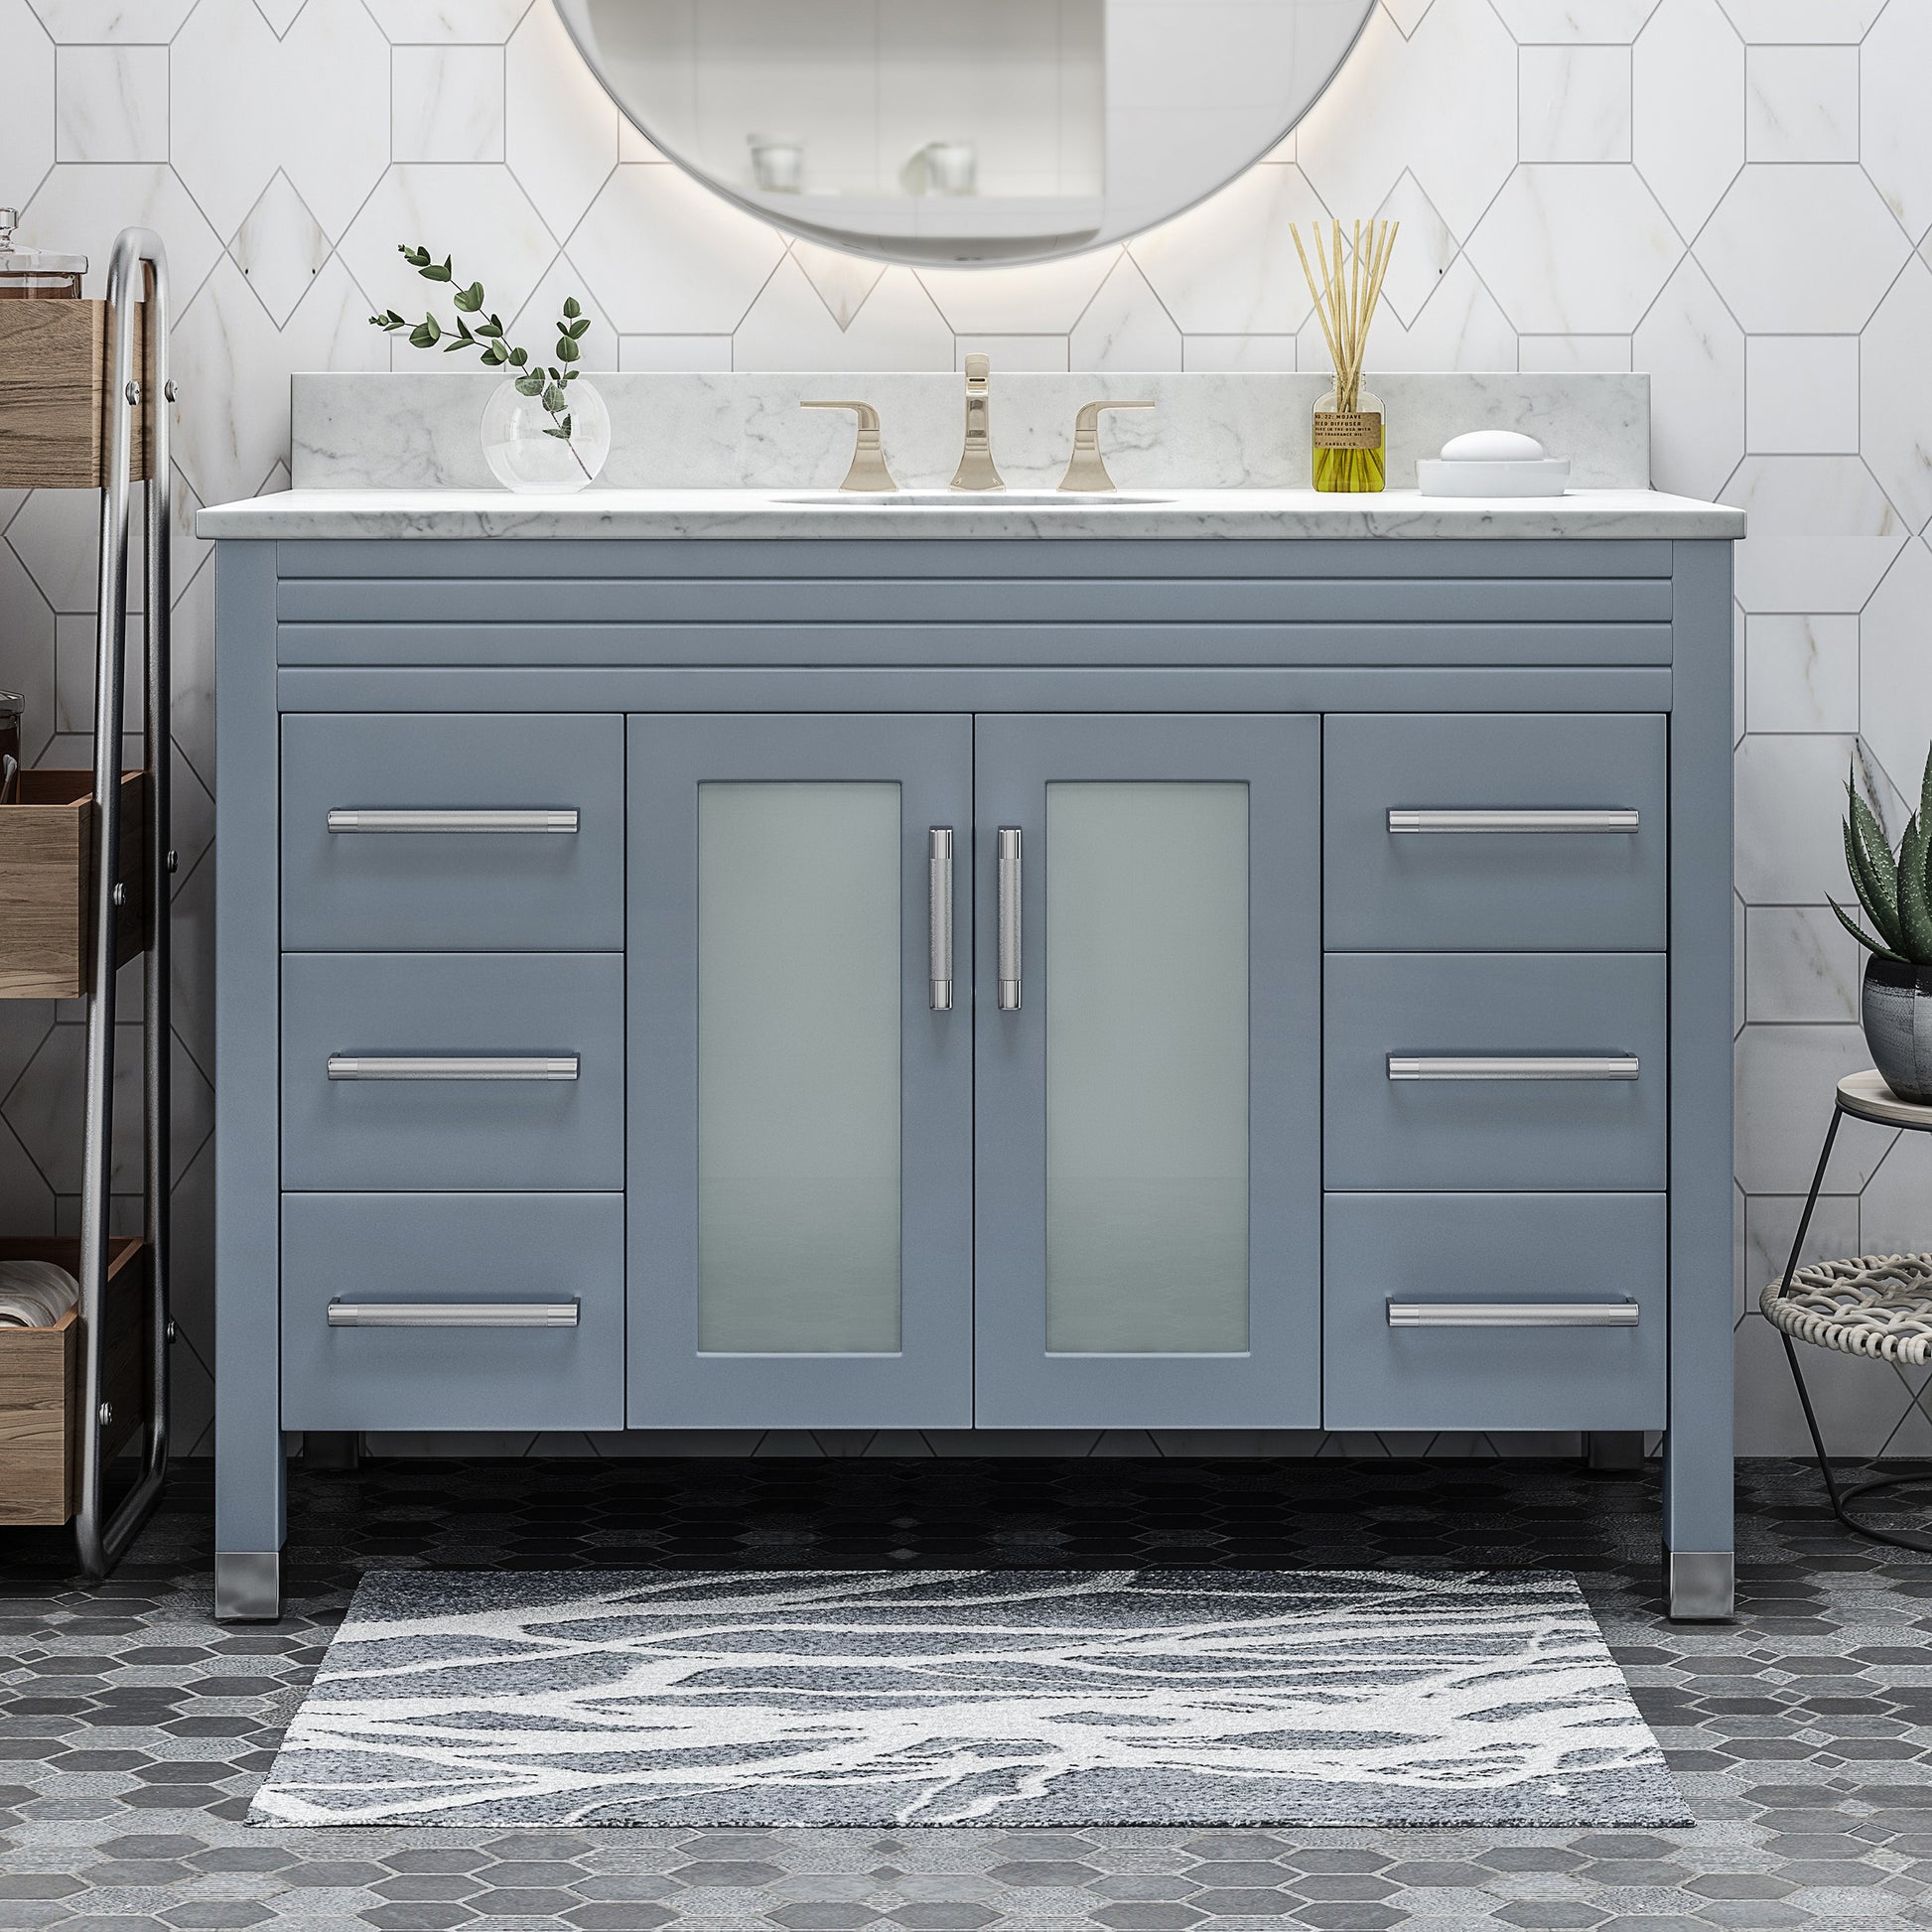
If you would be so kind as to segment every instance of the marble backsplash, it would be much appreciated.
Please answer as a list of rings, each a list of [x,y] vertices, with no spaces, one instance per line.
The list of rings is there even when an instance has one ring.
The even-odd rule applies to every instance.
[[[613,415],[613,450],[599,484],[610,487],[835,487],[853,450],[852,417],[798,407],[805,398],[864,398],[881,411],[886,458],[901,487],[944,485],[953,475],[962,442],[962,378],[946,372],[849,373],[605,373],[594,378]],[[992,381],[993,453],[1013,485],[1053,486],[1065,468],[1076,409],[1093,398],[1154,400],[1157,408],[1105,417],[1101,439],[1111,473],[1122,488],[1307,487],[1311,414],[1327,381],[1311,373],[1001,372]],[[1574,487],[1644,487],[1650,483],[1649,378],[1643,374],[1424,372],[1378,375],[1375,389],[1387,416],[1391,485],[1414,487],[1416,458],[1436,455],[1447,438],[1475,427],[1523,430],[1571,461]],[[298,488],[487,487],[492,483],[478,438],[483,406],[499,379],[490,373],[296,373],[292,378],[292,484]]]

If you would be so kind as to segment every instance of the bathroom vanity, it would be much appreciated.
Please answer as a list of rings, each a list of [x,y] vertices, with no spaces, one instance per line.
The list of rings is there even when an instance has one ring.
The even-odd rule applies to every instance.
[[[1624,487],[1514,505],[1178,487],[1134,502],[861,504],[806,490],[600,489],[559,499],[366,485],[305,488],[202,513],[218,546],[218,1614],[278,1613],[285,1432],[826,1428],[1663,1432],[1671,1611],[1726,1616],[1731,1579],[1731,540],[1739,513]]]

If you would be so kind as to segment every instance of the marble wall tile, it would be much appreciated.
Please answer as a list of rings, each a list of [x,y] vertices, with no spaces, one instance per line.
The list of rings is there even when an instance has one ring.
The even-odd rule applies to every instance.
[[[1828,906],[1750,906],[1745,913],[1746,1014],[1750,1022],[1844,1024],[1859,1020],[1860,987],[1866,951],[1845,930]],[[1844,884],[1831,895],[1863,922],[1849,884]]]
[[[1760,46],[1749,49],[1746,61],[1746,157],[1753,162],[1850,162],[1859,160],[1859,50],[1852,47],[1804,47]]]
[[[1904,523],[1864,465],[1856,457],[1790,457],[1748,455],[1725,487],[1725,499],[1747,510],[1750,531],[1737,550],[1736,584],[1739,601],[1750,612],[1852,612],[1861,609],[1910,537]]]
[[[331,242],[284,172],[278,170],[232,238],[228,251],[258,300],[278,327],[284,325],[330,256]]]
[[[1932,71],[1932,8],[1893,4],[1875,17],[1861,47],[1860,159],[1883,199],[1912,237],[1921,241],[1932,226],[1932,121],[1919,90],[1898,83],[1901,75]]]
[[[1887,0],[1720,0],[1739,35],[1750,43],[1791,44],[1860,43],[1882,13]]]
[[[1659,0],[1494,0],[1496,10],[1517,40],[1525,44],[1628,43],[1633,41],[1659,5]]]
[[[1911,252],[1910,241],[1865,171],[1853,165],[1751,165],[1743,169],[1696,240],[1698,258],[1746,331],[1763,333],[1842,334],[1861,331]],[[1803,254],[1802,237],[1830,237],[1831,272],[1821,272]]]
[[[1683,242],[1636,169],[1624,166],[1589,167],[1529,164],[1517,169],[1467,242],[1467,253],[1511,323],[1523,332],[1557,334],[1587,330],[1634,331],[1684,256]],[[1572,246],[1572,238],[1590,237],[1589,246]]]
[[[165,43],[172,39],[198,0],[24,0],[23,12],[29,5],[53,41],[64,45],[93,43]]]
[[[1867,1254],[1932,1253],[1932,1136],[1910,1133],[1900,1135],[1861,1194],[1858,1252]]]
[[[1725,491],[1744,452],[1746,344],[1744,335],[1694,258],[1686,256],[1631,339],[1633,366],[1650,372],[1652,387],[1652,434],[1654,478],[1660,487],[1712,498]]]
[[[1747,383],[1746,436],[1749,449],[1765,453],[1855,453],[1860,447],[1860,338],[1853,336],[1756,336],[1750,340],[1746,361]]]
[[[1519,52],[1519,157],[1524,162],[1624,163],[1631,159],[1632,119],[1632,69],[1629,49],[1618,45],[1574,44],[1524,47]]]
[[[1890,288],[1860,339],[1861,380],[1859,447],[1886,493],[1910,526],[1923,531],[1932,521],[1932,356],[1926,355],[1925,345],[1932,340],[1932,269],[1923,257],[1914,257]]]
[[[1832,1110],[1832,1097],[1837,1080],[1871,1063],[1862,1031],[1854,1025],[1748,1026],[1739,1040],[1736,1058],[1737,1176],[1752,1198],[1769,1194],[1802,1195],[1810,1185]],[[1825,1180],[1828,1191],[1851,1194],[1862,1190],[1889,1146],[1889,1135],[1876,1131],[1840,1134]]]
[[[498,162],[504,158],[504,57],[500,47],[461,46],[397,46],[392,52],[390,156],[397,162]]]
[[[167,48],[129,43],[65,46],[58,52],[57,156],[63,162],[166,162],[169,157],[169,60]]]
[[[1932,552],[1921,538],[1904,547],[1862,614],[1859,685],[1861,719],[1865,744],[1896,787],[1908,797],[1916,799],[1928,745],[1932,743]]]
[[[1745,654],[1746,696],[1744,728],[1759,733],[1856,733],[1859,726],[1860,619],[1848,615],[1764,614],[1747,619]]]
[[[1823,905],[1829,897],[1846,897],[1842,829],[1847,778],[1853,778],[1896,836],[1903,828],[1894,801],[1859,758],[1859,741],[1849,736],[1794,736],[1750,732],[1735,759],[1736,884],[1747,905],[1784,904]]]
[[[1079,367],[1098,370],[1180,369],[1182,361],[1181,332],[1130,254],[1123,254],[1069,334],[1070,357]]]
[[[1745,156],[1744,49],[1715,0],[1666,0],[1638,37],[1633,52],[1632,157],[1648,186],[1687,239],[1695,236],[1733,179]]]

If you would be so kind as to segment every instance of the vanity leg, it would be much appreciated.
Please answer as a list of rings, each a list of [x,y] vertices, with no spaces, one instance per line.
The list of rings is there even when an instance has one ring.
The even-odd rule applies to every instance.
[[[249,542],[224,545],[216,566],[217,759],[222,774],[217,808],[215,1054],[221,1072],[215,1098],[215,1616],[224,1620],[273,1620],[281,1614],[281,1550],[286,1539],[284,1450],[280,1411],[279,958],[277,813],[279,731],[275,686],[274,545]]]
[[[1640,1432],[1589,1432],[1585,1437],[1586,1459],[1589,1470],[1600,1472],[1625,1472],[1640,1470],[1644,1461],[1644,1435]]]
[[[1698,541],[1673,544],[1674,648],[1670,750],[1670,1097],[1669,1376],[1663,1487],[1663,1534],[1669,1613],[1673,1619],[1715,1621],[1731,1616],[1733,1589],[1733,1337],[1732,1013],[1731,567],[1728,545]]]

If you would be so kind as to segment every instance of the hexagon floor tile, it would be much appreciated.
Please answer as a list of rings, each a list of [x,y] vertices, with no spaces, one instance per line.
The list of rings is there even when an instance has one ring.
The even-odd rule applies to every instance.
[[[1814,1471],[1791,1461],[1743,1465],[1739,1619],[1732,1626],[1671,1627],[1656,1600],[1656,1473],[1617,1474],[1562,1463],[740,1460],[728,1462],[388,1462],[291,1475],[291,1612],[280,1626],[220,1627],[209,1622],[210,1475],[206,1463],[184,1465],[161,1512],[113,1580],[93,1588],[74,1583],[64,1537],[0,1530],[0,1926],[94,1932],[263,1926],[309,1931],[705,1927],[711,1932],[1021,1927],[1036,1932],[1185,1932],[1191,1927],[1474,1928],[1932,1927],[1932,1561],[1849,1540],[1821,1505]],[[604,1831],[262,1830],[239,1821],[360,1570],[375,1567],[1085,1565],[1140,1563],[1301,1567],[1557,1565],[1579,1576],[1701,1822],[1689,1831]]]

